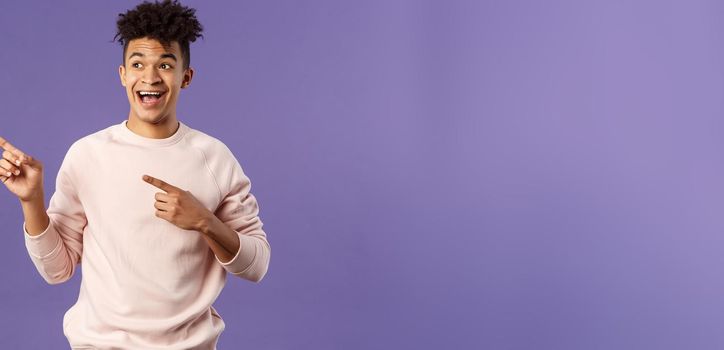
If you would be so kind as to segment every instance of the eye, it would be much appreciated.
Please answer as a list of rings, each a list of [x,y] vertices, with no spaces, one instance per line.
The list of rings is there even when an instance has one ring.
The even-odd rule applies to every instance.
[[[160,67],[163,69],[172,69],[172,66],[166,63],[162,63]]]
[[[135,62],[130,65],[135,68],[140,68],[141,64],[139,62]]]

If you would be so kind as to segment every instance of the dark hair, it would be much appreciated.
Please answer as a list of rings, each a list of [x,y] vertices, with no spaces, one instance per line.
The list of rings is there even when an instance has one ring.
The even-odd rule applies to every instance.
[[[128,45],[131,40],[146,37],[157,40],[164,46],[170,45],[174,41],[179,42],[184,70],[190,67],[190,51],[189,42],[194,42],[198,37],[202,37],[203,28],[195,16],[195,9],[183,6],[176,0],[165,0],[161,2],[156,1],[153,3],[145,1],[126,13],[119,14],[117,22],[117,33],[114,37],[123,47],[123,62],[125,66],[125,57]]]

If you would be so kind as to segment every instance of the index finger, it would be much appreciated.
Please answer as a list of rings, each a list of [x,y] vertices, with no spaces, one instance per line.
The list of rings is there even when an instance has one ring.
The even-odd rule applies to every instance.
[[[21,151],[8,142],[7,140],[2,137],[0,137],[0,148],[10,151],[18,157],[23,157],[24,160],[25,158],[25,154]]]
[[[148,175],[144,175],[143,178],[144,181],[164,191],[169,192],[179,190],[178,188],[165,182],[161,180]]]

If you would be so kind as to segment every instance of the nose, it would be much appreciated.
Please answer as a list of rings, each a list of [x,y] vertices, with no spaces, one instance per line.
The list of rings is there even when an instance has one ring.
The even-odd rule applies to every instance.
[[[160,76],[156,70],[156,69],[152,68],[146,69],[145,68],[143,75],[141,79],[142,83],[148,84],[149,85],[153,85],[158,83],[161,81]]]

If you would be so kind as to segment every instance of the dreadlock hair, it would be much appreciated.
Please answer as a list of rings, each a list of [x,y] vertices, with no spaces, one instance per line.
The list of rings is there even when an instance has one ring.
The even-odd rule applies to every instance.
[[[146,37],[157,40],[164,46],[168,46],[174,41],[179,42],[184,69],[188,69],[190,64],[190,50],[189,43],[194,42],[198,37],[202,37],[203,28],[195,15],[195,9],[183,6],[176,0],[164,0],[160,2],[153,2],[145,1],[134,8],[118,15],[117,26],[117,33],[114,37],[123,47],[123,62],[125,66],[125,58],[128,45],[131,40]]]

